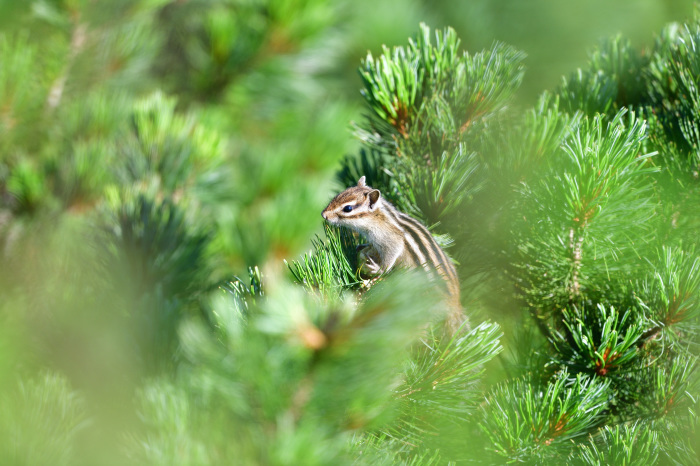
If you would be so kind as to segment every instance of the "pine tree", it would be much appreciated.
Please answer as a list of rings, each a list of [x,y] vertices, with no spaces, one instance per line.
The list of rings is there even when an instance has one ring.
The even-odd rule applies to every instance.
[[[695,87],[692,59],[695,42],[691,25],[673,44],[663,35],[651,59],[645,59],[620,38],[606,43],[592,55],[589,68],[565,79],[555,95],[545,94],[532,112],[517,115],[504,106],[520,79],[519,53],[498,45],[479,55],[461,54],[453,30],[436,33],[433,46],[428,28],[405,48],[385,49],[379,60],[369,55],[361,68],[365,98],[371,110],[366,122],[358,126],[358,135],[366,147],[357,159],[347,158],[340,178],[345,185],[364,173],[370,184],[392,194],[394,202],[457,239],[454,247],[473,307],[495,305],[487,295],[510,287],[512,305],[522,309],[522,328],[516,332],[517,354],[504,360],[512,375],[487,390],[478,414],[463,412],[448,431],[421,429],[423,438],[437,436],[440,440],[428,442],[397,434],[405,460],[439,452],[441,461],[479,460],[494,464],[509,461],[597,464],[698,461],[685,430],[694,431],[697,383],[695,347],[698,269],[692,200],[694,187],[679,197],[675,183],[688,183],[686,156],[692,157],[693,117],[686,117]],[[685,92],[660,96],[658,69],[671,68]],[[473,223],[494,225],[490,231],[507,232],[495,240],[463,233]],[[504,268],[480,269],[470,249],[482,249]],[[450,435],[465,436],[479,428],[478,447],[466,453],[464,443],[450,441]],[[318,260],[305,266],[319,278],[325,263]],[[341,249],[316,248],[320,257]],[[685,149],[669,153],[668,145]],[[329,233],[329,245],[339,241]],[[669,212],[668,203],[681,205]],[[653,115],[647,122],[640,115]]]
[[[323,1],[275,2],[129,0],[125,2],[40,1],[11,7],[15,22],[0,33],[0,244],[2,253],[0,319],[0,456],[5,464],[97,464],[108,461],[156,464],[420,464],[523,462],[537,464],[698,464],[697,345],[700,284],[698,183],[700,24],[667,26],[650,50],[636,50],[626,38],[616,36],[593,51],[587,64],[524,110],[513,101],[525,74],[524,53],[500,42],[480,52],[465,51],[453,29],[433,30],[423,24],[407,44],[367,54],[359,68],[362,97],[340,98],[341,79],[327,73],[343,40],[336,6]],[[441,301],[421,270],[396,270],[369,282],[359,277],[355,248],[363,239],[327,225],[316,239],[322,206],[332,191],[355,183],[361,175],[402,210],[422,220],[458,266],[464,307],[474,328],[450,337],[440,332]],[[341,131],[361,104],[363,116],[354,124],[356,145]]]

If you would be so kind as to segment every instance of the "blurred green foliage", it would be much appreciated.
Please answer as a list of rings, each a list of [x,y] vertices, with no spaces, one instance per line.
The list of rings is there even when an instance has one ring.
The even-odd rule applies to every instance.
[[[4,464],[229,464],[443,464],[448,461],[566,461],[585,464],[664,461],[685,464],[697,460],[697,377],[698,259],[699,25],[664,24],[691,17],[690,2],[650,0],[571,4],[546,0],[353,2],[310,0],[0,0],[0,378],[0,461]],[[352,253],[359,238],[321,226],[320,212],[330,196],[363,176],[402,209],[425,221],[457,260],[467,312],[493,319],[447,341],[427,327],[445,313],[423,275],[394,273],[369,287],[358,279]]]

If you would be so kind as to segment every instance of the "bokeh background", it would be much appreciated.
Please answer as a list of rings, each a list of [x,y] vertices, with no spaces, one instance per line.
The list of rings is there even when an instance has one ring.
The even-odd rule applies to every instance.
[[[543,90],[556,88],[563,77],[585,63],[588,52],[601,40],[620,33],[643,49],[667,23],[691,18],[694,4],[681,0],[634,0],[567,2],[552,0],[389,1],[261,0],[134,0],[112,1],[66,0],[0,0],[0,364],[2,423],[21,435],[10,440],[0,430],[0,449],[13,459],[13,450],[47,452],[46,439],[58,436],[31,417],[48,415],[36,398],[56,408],[56,420],[75,419],[62,432],[79,437],[74,456],[62,457],[58,446],[44,457],[29,458],[37,465],[79,457],[87,464],[123,450],[113,440],[139,428],[133,395],[145,379],[174,364],[178,350],[177,333],[180,316],[194,314],[209,303],[218,284],[258,266],[272,289],[287,279],[283,260],[295,259],[309,248],[312,237],[322,231],[321,210],[340,186],[334,177],[342,159],[359,151],[352,128],[363,116],[360,79],[356,71],[368,51],[376,55],[383,46],[404,45],[423,22],[435,29],[453,26],[465,49],[474,52],[500,40],[525,52],[527,71],[513,105],[528,108]],[[31,449],[32,442],[44,442],[42,448]]]

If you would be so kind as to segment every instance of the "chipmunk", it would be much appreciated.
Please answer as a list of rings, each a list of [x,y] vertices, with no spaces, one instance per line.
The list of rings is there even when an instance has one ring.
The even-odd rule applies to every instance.
[[[420,267],[437,270],[446,283],[448,302],[451,309],[446,324],[450,333],[454,333],[461,324],[466,320],[460,304],[460,290],[458,278],[453,264],[436,242],[425,226],[415,219],[401,212],[381,196],[380,191],[367,186],[365,176],[361,176],[356,186],[351,187],[334,197],[322,213],[322,217],[331,224],[346,227],[364,236],[370,243],[357,246],[358,262],[361,274],[375,276],[387,272],[397,265],[409,268]]]

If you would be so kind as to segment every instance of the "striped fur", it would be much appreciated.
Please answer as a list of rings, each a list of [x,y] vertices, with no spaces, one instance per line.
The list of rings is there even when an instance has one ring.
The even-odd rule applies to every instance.
[[[399,225],[404,234],[404,247],[411,259],[411,263],[405,264],[413,267],[422,266],[428,266],[441,273],[447,284],[450,294],[459,296],[459,284],[455,268],[451,261],[439,246],[425,226],[410,216],[399,211],[392,205],[385,201],[383,207],[386,216],[393,222]]]
[[[378,253],[380,272],[387,272],[397,265],[410,268],[422,266],[430,271],[436,270],[445,281],[450,300],[458,306],[459,300],[459,281],[453,264],[428,231],[419,221],[400,211],[382,197],[378,190],[366,186],[364,177],[361,177],[357,186],[350,187],[336,196],[322,213],[323,218],[332,224],[346,227],[363,235]],[[343,210],[350,208],[349,212]]]

